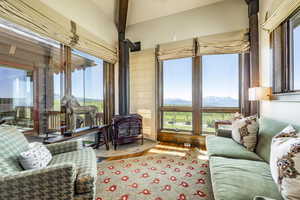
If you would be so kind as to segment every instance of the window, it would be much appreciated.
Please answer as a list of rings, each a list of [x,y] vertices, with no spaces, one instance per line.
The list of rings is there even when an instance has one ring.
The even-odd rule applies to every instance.
[[[300,12],[296,11],[285,21],[272,32],[271,36],[272,40],[271,44],[273,56],[273,93],[276,94],[275,97],[280,99],[282,96],[286,96],[290,99],[298,98],[294,95],[284,95],[290,93],[300,92],[300,57],[298,56],[300,52]]]
[[[103,113],[103,61],[100,59],[85,53],[73,49],[72,54],[72,93],[76,98],[79,102],[81,106],[95,106],[97,109],[97,113],[99,114]],[[86,116],[82,116],[83,119]]]
[[[163,102],[164,106],[192,106],[192,58],[184,58],[182,59],[177,59],[164,61],[163,70],[163,98],[164,96]]]
[[[203,84],[203,107],[239,107],[239,60],[237,54],[225,54],[223,55],[213,55],[203,56],[202,59],[203,72],[202,76]]]
[[[33,87],[32,76],[33,72],[30,70],[20,69],[9,67],[0,66],[0,119],[6,120],[9,124],[17,126],[20,130],[31,130],[33,127]]]
[[[192,124],[193,118],[191,110],[192,104],[192,58],[184,58],[180,59],[167,60],[165,62],[164,60],[162,70],[163,72],[162,77],[163,87],[162,85],[163,97],[161,110],[162,112],[161,119],[162,117],[162,129],[175,131],[180,132],[184,131],[191,132],[193,128]],[[166,111],[163,109],[169,109]]]
[[[214,124],[215,120],[228,120],[233,118],[233,112],[239,112],[239,54],[223,54],[221,55],[212,55],[202,56],[202,86],[203,90],[202,99],[202,106],[206,110],[200,114],[202,114],[202,121],[200,122],[202,125],[202,132],[207,134],[215,132]]]
[[[240,54],[223,54],[221,55],[208,55],[199,57],[167,60],[161,62],[160,69],[160,92],[161,96],[160,115],[161,122],[160,129],[164,131],[174,131],[180,133],[184,132],[198,134],[208,134],[215,131],[214,124],[215,120],[227,120],[233,118],[233,113],[240,111]]]

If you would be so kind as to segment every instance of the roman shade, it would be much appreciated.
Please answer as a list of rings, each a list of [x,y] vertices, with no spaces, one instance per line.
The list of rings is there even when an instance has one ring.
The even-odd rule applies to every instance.
[[[197,40],[197,44],[198,48],[197,55],[221,54],[239,53],[243,53],[248,51],[250,47],[249,38],[249,31],[247,30],[241,30],[239,31],[229,32],[225,33],[206,36],[198,37]]]
[[[117,49],[113,46],[108,44],[99,38],[93,35],[83,28],[79,26],[74,22],[69,20],[44,4],[38,0],[7,0],[5,1],[0,1],[0,17],[4,19],[12,22],[43,36],[53,39],[71,47],[93,55],[111,63],[115,63],[117,60]]]
[[[159,45],[159,50],[158,48],[157,56],[159,60],[164,60],[180,58],[188,57],[192,57],[196,55],[196,45],[194,39],[188,39],[190,40],[185,40],[168,43],[163,44]]]
[[[272,32],[277,27],[290,15],[300,6],[300,0],[275,0],[271,6],[270,10],[268,10],[265,21],[262,25],[263,29],[268,30],[266,31]]]

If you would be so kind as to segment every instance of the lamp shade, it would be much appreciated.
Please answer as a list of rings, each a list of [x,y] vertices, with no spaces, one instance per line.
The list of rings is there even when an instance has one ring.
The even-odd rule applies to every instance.
[[[253,101],[266,100],[270,100],[271,92],[271,88],[267,87],[252,87],[254,88],[249,88],[249,101]]]

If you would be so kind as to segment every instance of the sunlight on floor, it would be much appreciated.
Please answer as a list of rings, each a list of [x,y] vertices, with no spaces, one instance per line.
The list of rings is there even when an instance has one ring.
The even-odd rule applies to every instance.
[[[184,151],[189,151],[189,149],[187,148],[180,147],[170,146],[162,145],[158,144],[157,146],[156,144],[156,148],[167,149],[171,150]]]
[[[186,155],[186,153],[180,152],[171,151],[163,150],[156,149],[152,149],[147,152],[151,153],[164,154],[179,156],[180,156],[182,157]]]

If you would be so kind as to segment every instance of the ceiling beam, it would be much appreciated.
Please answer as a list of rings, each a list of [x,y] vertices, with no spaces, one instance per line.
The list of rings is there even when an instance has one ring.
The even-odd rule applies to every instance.
[[[119,33],[125,33],[127,20],[128,8],[128,4],[129,0],[116,0],[115,18],[115,23],[117,27]]]

